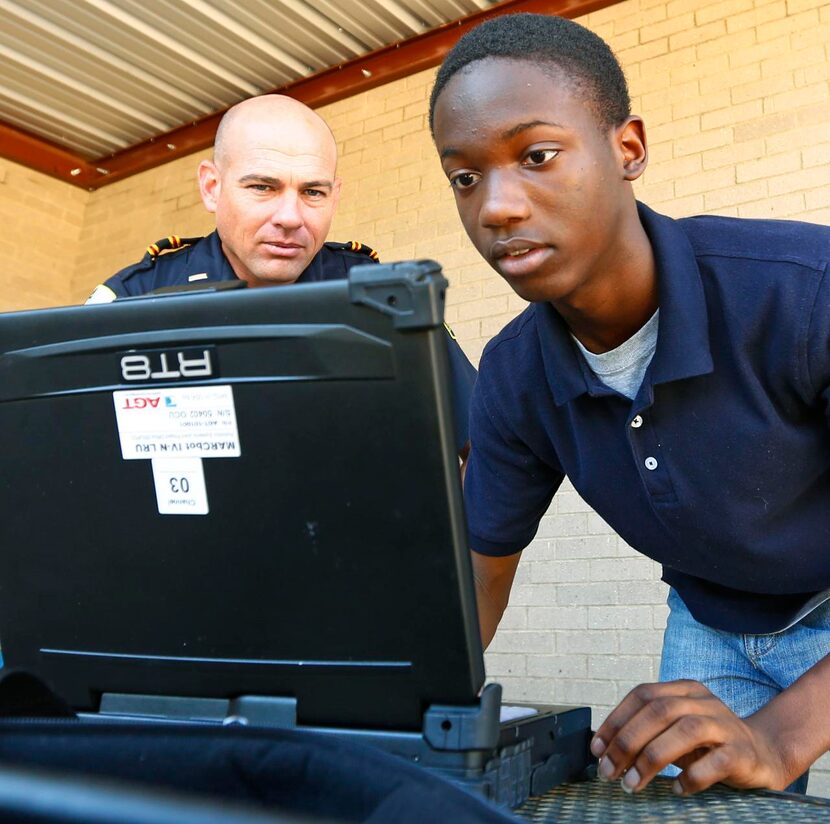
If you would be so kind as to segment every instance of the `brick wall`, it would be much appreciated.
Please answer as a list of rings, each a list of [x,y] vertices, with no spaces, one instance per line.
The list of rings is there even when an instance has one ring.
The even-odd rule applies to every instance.
[[[70,185],[0,158],[0,311],[11,311],[33,307],[65,304],[71,301],[70,284],[79,248],[79,240],[88,193]]]
[[[703,212],[750,217],[795,218],[830,224],[830,6],[819,0],[628,0],[580,20],[606,39],[619,55],[630,81],[634,110],[645,118],[650,145],[650,167],[635,187],[639,198],[673,217]],[[657,566],[628,548],[567,484],[556,497],[535,541],[524,553],[511,604],[487,657],[488,676],[503,683],[508,699],[591,704],[596,722],[636,683],[655,678],[665,614],[665,590]],[[424,72],[321,109],[339,140],[344,191],[331,238],[362,240],[377,248],[384,260],[428,256],[442,261],[451,282],[447,317],[467,353],[476,361],[486,341],[525,306],[475,254],[463,233],[426,127],[426,102],[434,72]],[[147,243],[168,234],[202,234],[212,227],[198,200],[194,171],[201,155],[183,159],[99,191],[65,196],[83,215],[72,281],[52,280],[48,295],[41,287],[42,273],[20,255],[20,268],[5,269],[0,298],[18,293],[34,305],[58,300],[64,289],[80,301],[100,279],[140,256]],[[52,218],[32,211],[13,234],[0,222],[0,249],[17,249],[23,228],[40,233]],[[830,795],[830,774],[826,762],[814,774],[811,791]],[[6,280],[17,275],[38,286],[8,290]],[[3,195],[13,176],[0,185],[0,217],[10,210]],[[67,253],[66,271],[72,270],[73,258]]]

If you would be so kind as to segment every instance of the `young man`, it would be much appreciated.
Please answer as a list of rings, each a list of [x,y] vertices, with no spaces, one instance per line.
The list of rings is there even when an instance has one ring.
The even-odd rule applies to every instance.
[[[691,794],[719,781],[738,787],[786,788],[830,747],[830,435],[830,229],[801,223],[702,217],[673,221],[636,202],[631,185],[647,166],[644,122],[632,114],[624,75],[605,42],[567,19],[515,14],[487,22],[460,40],[439,70],[429,107],[433,135],[465,229],[479,252],[530,306],[487,345],[471,407],[471,451],[464,488],[483,637],[488,644],[506,605],[517,564],[564,476],[628,543],[661,563],[672,593],[659,683],[635,688],[599,728],[592,744],[601,776],[636,792],[671,763],[681,768],[674,791]]]
[[[109,302],[117,298],[144,294],[160,288],[216,281],[241,280],[254,287],[345,279],[352,266],[377,262],[377,253],[361,243],[325,243],[339,199],[340,181],[336,176],[337,152],[335,140],[326,122],[305,104],[283,95],[266,95],[245,100],[228,110],[217,129],[212,160],[203,160],[198,167],[199,188],[205,208],[216,217],[216,231],[204,238],[180,238],[174,235],[151,245],[141,261],[117,273],[96,288],[86,303]],[[469,399],[477,373],[452,335],[446,336],[450,362],[457,443],[460,457],[466,455]]]

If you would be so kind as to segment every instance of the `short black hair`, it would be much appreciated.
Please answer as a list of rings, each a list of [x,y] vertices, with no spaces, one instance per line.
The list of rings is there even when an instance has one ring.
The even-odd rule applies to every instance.
[[[567,74],[586,96],[601,124],[608,127],[619,125],[630,115],[630,99],[626,79],[619,63],[607,43],[588,29],[568,19],[551,15],[522,13],[498,16],[483,23],[464,35],[447,55],[438,72],[431,94],[429,108],[429,124],[432,132],[435,105],[447,82],[457,73],[474,62],[492,57],[539,63],[541,68],[549,66]]]

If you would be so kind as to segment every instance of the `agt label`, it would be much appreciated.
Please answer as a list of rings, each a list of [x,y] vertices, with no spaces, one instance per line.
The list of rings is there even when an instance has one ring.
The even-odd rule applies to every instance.
[[[202,459],[196,458],[165,458],[151,461],[159,514],[190,515],[206,515],[209,511]]]
[[[113,398],[123,459],[239,457],[241,452],[231,385],[204,387],[179,387],[162,390],[114,391]]]

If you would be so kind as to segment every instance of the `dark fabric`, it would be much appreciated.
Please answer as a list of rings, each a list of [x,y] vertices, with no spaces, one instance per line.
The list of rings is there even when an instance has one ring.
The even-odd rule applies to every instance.
[[[148,252],[139,262],[120,271],[104,282],[118,297],[138,296],[161,288],[186,285],[191,275],[206,273],[209,277],[196,283],[239,280],[223,253],[218,235],[215,231],[204,238],[186,240],[195,242],[178,250],[155,256]],[[309,283],[345,279],[352,266],[377,263],[377,256],[370,248],[357,243],[358,250],[353,250],[350,244],[326,243],[295,283]],[[468,424],[470,400],[477,373],[452,334],[448,332],[447,339],[457,448],[460,453],[469,440]]]
[[[160,288],[187,284],[189,276],[203,274],[209,277],[196,282],[230,281],[238,279],[223,252],[219,235],[215,231],[204,238],[193,239],[191,244],[175,251],[155,256],[148,253],[137,263],[123,269],[104,282],[118,297],[142,295]],[[345,244],[327,243],[321,249],[298,279],[296,283],[305,283],[344,279],[352,266],[376,262],[368,253],[343,248]]]
[[[328,820],[371,824],[445,822],[456,824],[507,824],[517,819],[443,779],[384,752],[317,734],[293,731],[268,731],[239,727],[199,727],[170,724],[116,724],[78,721],[17,723],[0,721],[0,763],[46,768],[140,783],[158,789],[167,788],[218,798],[254,802],[269,810],[318,816]]]
[[[658,275],[660,318],[656,352],[633,402],[601,383],[579,353],[564,322],[549,303],[533,304],[486,347],[471,408],[472,453],[465,480],[465,497],[472,547],[482,554],[505,555],[520,551],[532,539],[556,489],[566,474],[584,499],[633,547],[663,564],[663,579],[676,588],[696,619],[709,626],[737,632],[768,633],[785,627],[816,593],[830,588],[830,432],[827,427],[830,384],[830,228],[795,222],[700,217],[674,221],[640,205],[640,217],[654,249]]]

